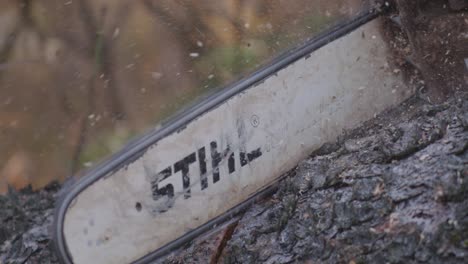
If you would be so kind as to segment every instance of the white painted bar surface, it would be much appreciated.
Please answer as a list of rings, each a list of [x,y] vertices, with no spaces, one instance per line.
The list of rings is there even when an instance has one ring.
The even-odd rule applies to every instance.
[[[96,182],[80,194],[73,202],[66,214],[63,230],[67,247],[75,263],[129,263],[161,247],[242,202],[292,168],[301,160],[322,144],[335,139],[345,129],[353,128],[383,110],[402,101],[411,94],[410,89],[405,86],[400,75],[394,73],[389,65],[387,48],[379,29],[379,20],[374,20],[351,33],[315,51],[307,58],[300,59],[259,84],[234,97],[188,124],[184,129],[161,140],[131,164]],[[171,176],[158,183],[158,189],[172,183],[175,193],[172,207],[163,212],[165,197],[153,200],[151,183],[156,174],[170,166],[173,172]],[[234,155],[235,172],[229,173],[229,158],[224,158],[219,166],[219,181],[214,183],[210,145],[212,141],[217,141],[217,149],[220,153],[230,144],[230,151],[226,156]],[[185,198],[181,171],[175,172],[174,164],[193,153],[189,166],[190,198]],[[240,153],[250,153],[259,148],[262,154],[242,167]],[[206,161],[208,186],[202,191],[200,167]],[[206,160],[201,161],[199,149],[205,147]]]

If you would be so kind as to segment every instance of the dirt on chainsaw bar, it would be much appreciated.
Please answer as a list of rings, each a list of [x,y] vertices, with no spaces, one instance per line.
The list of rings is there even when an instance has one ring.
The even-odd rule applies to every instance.
[[[468,18],[465,11],[450,12],[442,8],[427,8],[422,11],[435,10],[431,16],[417,16],[416,42],[404,36],[412,29],[405,29],[405,22],[400,26],[388,19],[389,44],[395,52],[395,63],[411,84],[421,88],[427,86],[430,90],[418,94],[403,104],[382,114],[355,130],[346,132],[337,142],[326,144],[301,163],[279,185],[278,191],[271,197],[257,203],[224,228],[194,242],[162,261],[166,263],[436,263],[468,263],[468,93],[463,92],[467,84],[467,36]],[[58,263],[51,247],[50,231],[55,200],[61,185],[53,183],[37,192],[29,188],[19,191],[11,190],[7,196],[0,196],[0,263]],[[435,82],[443,95],[452,94],[447,103],[433,104]],[[428,81],[427,70],[437,75]],[[421,78],[418,68],[426,71]]]
[[[444,104],[434,105],[416,96],[394,109],[382,114],[355,130],[347,132],[338,142],[325,144],[310,157],[299,164],[279,186],[277,193],[253,206],[227,227],[189,245],[165,259],[165,263],[416,263],[468,263],[468,93],[458,93]],[[61,186],[55,183],[37,192],[27,189],[17,192],[12,190],[7,196],[0,196],[0,263],[58,263],[51,247],[50,230],[55,197]]]
[[[308,159],[302,162],[282,183],[274,196],[253,206],[238,221],[203,241],[196,242],[181,252],[167,258],[165,263],[374,263],[468,263],[468,94],[459,94],[444,104],[432,105],[416,97],[354,130],[334,144],[326,144]]]
[[[399,10],[393,10],[382,23],[393,57],[392,64],[396,66],[395,73],[401,72],[409,85],[418,91],[414,98],[368,122],[358,129],[348,132],[335,143],[326,144],[303,162],[282,181],[276,195],[256,204],[241,216],[220,230],[195,241],[180,252],[175,253],[165,259],[163,263],[468,263],[468,93],[468,24],[467,1],[420,0],[410,1],[396,1],[401,5]]]

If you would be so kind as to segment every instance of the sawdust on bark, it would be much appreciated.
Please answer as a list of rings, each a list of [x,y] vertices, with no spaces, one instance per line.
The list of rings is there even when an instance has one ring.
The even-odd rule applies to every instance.
[[[165,263],[196,263],[205,260],[212,254],[220,254],[219,263],[436,263],[467,263],[468,256],[468,94],[462,94],[441,105],[432,105],[415,97],[398,108],[384,114],[348,134],[334,144],[328,144],[315,155],[299,164],[290,177],[283,181],[278,192],[271,198],[252,207],[242,216],[224,247],[216,248],[222,252],[199,250],[207,244],[195,243],[183,251],[168,258]]]
[[[423,78],[423,83],[422,87],[426,88],[426,99],[438,103],[445,101],[449,95],[455,91],[468,89],[468,13],[466,9],[468,4],[466,0],[447,1],[443,0],[396,0],[397,4],[393,14],[393,20],[405,34],[404,38],[406,43],[400,53],[404,59],[404,63],[408,63],[419,71]]]
[[[424,5],[418,7],[415,25],[412,29],[393,25],[394,29],[389,44],[394,46],[395,57],[408,81],[422,89],[428,87],[428,92],[417,95],[406,103],[368,122],[356,130],[347,132],[340,140],[326,144],[291,172],[274,196],[253,206],[226,228],[189,245],[181,251],[176,252],[163,261],[167,263],[293,263],[297,262],[314,263],[468,263],[468,94],[456,91],[466,88],[467,70],[463,60],[468,57],[466,44],[468,19],[463,8],[454,13],[436,5],[446,1],[422,1]],[[0,196],[0,263],[58,263],[52,251],[49,231],[56,194],[61,186],[57,184],[53,184],[35,193],[28,189],[10,192],[7,196]],[[444,96],[457,92],[448,102],[441,104],[430,104],[439,91]],[[406,36],[413,33],[413,42]]]

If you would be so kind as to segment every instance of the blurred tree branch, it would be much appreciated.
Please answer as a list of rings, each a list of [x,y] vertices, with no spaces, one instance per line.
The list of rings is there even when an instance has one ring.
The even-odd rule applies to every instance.
[[[79,2],[80,14],[86,29],[89,43],[94,43],[94,49],[89,51],[89,55],[93,58],[95,68],[94,73],[88,83],[88,111],[79,118],[80,131],[78,141],[73,156],[71,170],[72,174],[76,173],[79,168],[79,164],[82,152],[87,140],[87,134],[90,126],[88,117],[94,113],[96,108],[96,104],[95,95],[96,97],[95,87],[99,78],[104,78],[107,84],[108,94],[111,99],[111,104],[113,115],[113,119],[117,120],[124,119],[125,113],[114,76],[115,72],[114,67],[111,41],[112,35],[104,33],[103,28],[106,18],[107,10],[104,8],[100,10],[100,14],[98,18],[93,17],[89,4],[87,0],[83,0]],[[123,24],[128,16],[130,5],[126,4],[121,6],[118,12],[119,21],[118,24],[113,25],[109,28],[117,28],[119,24]]]
[[[162,21],[165,26],[175,33],[180,43],[186,44],[188,50],[192,50],[197,47],[197,40],[200,39],[193,35],[196,34],[203,34],[202,38],[206,36],[206,33],[210,31],[200,20],[194,18],[201,18],[201,14],[199,14],[198,9],[193,5],[192,1],[173,1],[183,9],[185,9],[191,12],[190,14],[185,14],[183,18],[179,18],[165,11],[165,8],[162,7],[160,1],[142,0],[146,8],[151,11],[154,15]],[[185,41],[189,38],[190,42]]]

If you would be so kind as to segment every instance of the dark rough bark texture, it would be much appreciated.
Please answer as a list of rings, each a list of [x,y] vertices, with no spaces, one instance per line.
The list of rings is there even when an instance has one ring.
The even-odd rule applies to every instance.
[[[249,209],[241,218],[225,246],[206,253],[206,241],[200,244],[196,243],[177,255],[167,258],[166,263],[197,263],[209,260],[211,255],[222,253],[219,262],[224,263],[425,263],[468,263],[468,98],[466,94],[441,105],[433,106],[414,98],[396,110],[386,113],[353,132],[337,143],[338,150],[327,153],[322,152],[302,162],[290,177],[281,183],[280,189],[272,198]]]
[[[439,103],[445,101],[452,92],[456,90],[464,90],[468,89],[468,65],[465,61],[468,56],[468,21],[467,13],[464,9],[467,5],[467,1],[463,0],[456,0],[447,2],[446,0],[396,0],[398,8],[397,15],[403,29],[408,37],[410,45],[406,59],[421,72],[428,92],[426,97],[433,102]],[[453,10],[459,10],[455,13]]]
[[[468,94],[460,92],[447,103],[434,106],[417,97],[344,136],[339,142],[326,144],[298,166],[280,185],[279,191],[271,198],[252,207],[237,221],[219,232],[201,239],[163,261],[167,263],[383,263],[468,263]],[[408,56],[406,64],[413,64],[420,70],[429,87],[428,98],[443,97],[459,89],[466,88],[468,79],[463,59],[468,58],[467,37],[468,20],[464,11],[453,14],[437,5],[445,1],[414,1],[422,4],[413,10],[409,1],[397,1],[410,7],[401,11],[403,30],[411,35],[409,41],[397,34],[388,41],[394,47],[397,60]],[[0,197],[0,263],[58,263],[52,251],[49,230],[52,220],[54,201],[60,185],[53,184],[35,193],[28,189]],[[408,78],[410,83],[416,82],[414,78]],[[406,49],[406,43],[413,46]],[[423,99],[425,94],[418,94]]]
[[[291,263],[298,262],[321,263],[467,263],[468,256],[468,95],[460,94],[446,104],[434,106],[415,98],[343,137],[339,142],[326,145],[312,157],[302,162],[281,185],[279,190],[273,197],[254,206],[245,213],[237,224],[231,224],[226,230],[192,245],[165,261],[171,263],[259,263]],[[54,197],[60,186],[53,184],[37,193],[27,189],[0,197],[0,263],[57,263],[50,247],[49,227],[51,223]]]
[[[9,194],[5,196],[0,196],[0,263],[57,263],[58,261],[51,249],[51,242],[49,229],[52,222],[55,199],[55,195],[60,187],[57,183],[53,183],[39,191],[34,192],[29,188],[19,191],[10,190]]]
[[[466,0],[448,0],[450,7],[453,10],[462,10],[468,8],[468,1]]]

